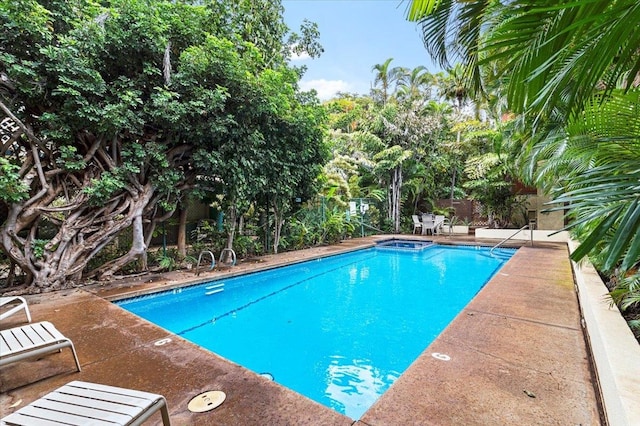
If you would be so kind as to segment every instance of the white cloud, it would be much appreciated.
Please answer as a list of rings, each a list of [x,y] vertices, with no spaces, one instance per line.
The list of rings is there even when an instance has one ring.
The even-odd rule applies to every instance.
[[[300,81],[300,86],[301,90],[306,91],[313,89],[315,89],[320,100],[327,100],[335,96],[337,92],[349,92],[351,89],[350,84],[342,80],[336,80],[316,79],[318,80]]]
[[[296,43],[289,47],[289,60],[293,62],[296,61],[303,61],[311,58],[307,51],[296,52],[297,47],[298,49],[298,44]]]
[[[304,52],[298,53],[292,52],[291,54],[290,61],[302,61],[310,58],[310,56],[306,51],[302,51]]]

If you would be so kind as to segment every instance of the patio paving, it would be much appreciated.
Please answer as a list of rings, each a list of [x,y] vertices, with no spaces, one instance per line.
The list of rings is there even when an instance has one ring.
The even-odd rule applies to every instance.
[[[37,358],[0,367],[0,413],[4,416],[71,380],[96,382],[162,394],[167,398],[172,424],[177,425],[485,425],[492,424],[599,425],[601,419],[587,354],[566,244],[537,244],[533,247],[522,247],[516,254],[394,384],[357,422],[170,333],[110,303],[111,299],[157,289],[170,288],[195,278],[193,273],[178,272],[27,297],[34,321],[49,320],[75,344],[83,371],[76,374],[70,350]],[[338,245],[268,256],[239,265],[226,272],[206,272],[196,279],[201,281],[330,254],[374,244],[376,237],[345,241]],[[211,412],[195,414],[188,411],[187,404],[192,397],[209,390],[223,390],[228,397],[221,406]],[[471,238],[436,237],[444,242],[474,242]],[[2,328],[18,325],[24,316],[3,321]],[[148,424],[161,424],[159,415],[153,415]],[[439,354],[449,357],[445,362]]]

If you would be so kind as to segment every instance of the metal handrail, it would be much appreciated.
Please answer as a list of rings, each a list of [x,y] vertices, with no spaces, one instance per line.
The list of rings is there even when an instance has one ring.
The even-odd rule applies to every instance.
[[[370,229],[381,232],[381,233],[386,234],[387,232],[385,231],[368,224],[365,223],[361,221],[357,220],[357,218],[355,219],[351,219],[358,225],[369,228]]]
[[[494,249],[498,248],[501,245],[512,238],[519,233],[524,230],[530,227],[528,226],[530,225],[525,225],[522,227],[513,234],[510,236],[504,239],[492,247],[489,254],[493,254]],[[531,244],[533,247],[533,232],[531,232]]]
[[[211,260],[211,266],[208,270],[213,270],[215,266],[215,257],[213,253],[208,250],[204,250],[200,252],[196,265],[195,270],[195,275],[199,277],[199,267],[201,259],[203,254],[207,254],[210,256]]]
[[[231,256],[231,266],[235,266],[236,264],[237,258],[234,250],[230,248],[224,248],[221,252],[220,257],[219,255],[219,260],[221,263],[225,253],[229,252]]]

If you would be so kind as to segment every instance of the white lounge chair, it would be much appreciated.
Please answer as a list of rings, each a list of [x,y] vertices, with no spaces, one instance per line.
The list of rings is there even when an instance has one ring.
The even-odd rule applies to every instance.
[[[26,300],[22,297],[18,296],[11,296],[9,297],[0,297],[0,308],[5,308],[11,305],[14,305],[7,310],[7,311],[0,313],[0,321],[8,317],[21,310],[24,310],[27,317],[28,322],[31,322],[31,317],[30,312],[28,308]]]
[[[58,331],[50,322],[45,321],[36,323],[29,324],[0,331],[0,366],[49,353],[68,347],[72,350],[77,368],[77,372],[82,370],[74,347],[72,342]]]
[[[1,425],[107,425],[139,425],[160,409],[164,426],[171,426],[166,401],[163,396],[145,392],[93,383],[78,381],[73,381],[59,388],[2,419]]]

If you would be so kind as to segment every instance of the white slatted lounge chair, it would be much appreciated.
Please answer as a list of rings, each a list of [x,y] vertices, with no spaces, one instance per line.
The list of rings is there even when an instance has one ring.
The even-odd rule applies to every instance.
[[[160,410],[164,426],[170,426],[170,421],[166,401],[163,396],[146,392],[80,381],[73,381],[59,388],[2,419],[2,425],[22,425],[26,426],[39,425],[119,425],[140,425],[156,412]]]
[[[68,347],[72,350],[78,371],[82,370],[74,347],[72,342],[58,331],[50,322],[44,321],[36,323],[29,324],[0,331],[0,366],[49,353]]]
[[[30,312],[28,308],[26,300],[22,297],[18,296],[11,296],[9,297],[0,297],[0,308],[5,308],[11,305],[14,305],[4,312],[0,313],[0,321],[8,317],[21,310],[24,310],[27,317],[28,322],[31,322],[31,317]]]

